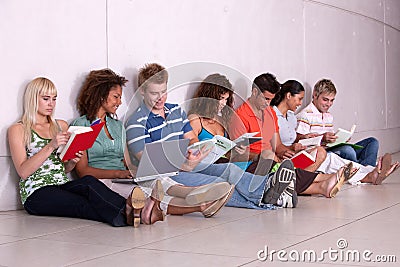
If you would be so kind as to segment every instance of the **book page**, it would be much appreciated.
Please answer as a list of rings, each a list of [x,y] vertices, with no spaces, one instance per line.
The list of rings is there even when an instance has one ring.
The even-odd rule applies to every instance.
[[[338,128],[337,132],[334,134],[338,137],[335,142],[331,143],[329,143],[325,146],[330,147],[343,143],[345,143],[350,139],[354,132],[356,127],[356,125],[353,125],[350,131],[342,129],[343,128]]]
[[[323,136],[324,135],[319,135],[321,136],[317,136],[312,138],[303,139],[299,140],[299,143],[302,145],[307,147],[312,146],[320,146]]]
[[[75,125],[70,127],[73,131],[66,145],[60,151],[60,147],[57,151],[62,161],[65,161],[74,158],[76,152],[85,150],[91,148],[101,130],[106,122],[101,122],[101,123],[88,127],[84,127],[78,126],[77,129]]]
[[[70,126],[67,131],[71,133],[77,133],[75,134],[82,133],[92,131],[94,130],[90,127],[82,126]]]
[[[262,137],[254,137],[260,132],[254,132],[250,133],[246,133],[239,137],[233,141],[236,145],[241,146],[247,146],[255,142],[262,140]]]
[[[213,139],[215,140],[214,147],[211,151],[202,161],[202,163],[208,164],[212,164],[213,163],[233,148],[233,147],[237,145],[232,141],[222,136],[216,135]]]
[[[216,141],[214,138],[213,139],[209,139],[200,141],[193,144],[187,147],[187,150],[191,150],[194,156],[195,155],[196,155],[202,151],[208,151],[208,150],[213,148]]]
[[[62,145],[58,147],[57,152],[58,154],[62,153],[65,147],[70,145],[72,141],[74,136],[72,135],[77,134],[92,131],[94,130],[90,127],[82,126],[69,126],[67,132],[72,133],[72,134],[69,141],[68,141],[66,145]]]

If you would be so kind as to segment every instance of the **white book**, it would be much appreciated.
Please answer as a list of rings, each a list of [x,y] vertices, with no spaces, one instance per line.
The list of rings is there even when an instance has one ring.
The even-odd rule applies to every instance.
[[[326,146],[328,147],[332,147],[340,144],[345,143],[351,138],[354,133],[356,126],[357,125],[353,125],[350,131],[342,129],[343,128],[338,128],[337,132],[335,134],[337,137],[336,141],[332,143],[327,143]]]
[[[237,146],[247,146],[258,141],[262,140],[262,138],[261,136],[257,136],[256,138],[255,134],[256,135],[260,132],[253,132],[251,133],[246,133],[239,137],[233,141]]]
[[[320,135],[312,138],[308,138],[299,140],[299,143],[304,146],[308,147],[315,146],[320,146],[323,136],[324,135]]]
[[[203,148],[203,151],[208,151],[206,150],[211,149],[210,153],[200,162],[207,164],[211,164],[218,160],[218,159],[224,155],[234,147],[237,145],[232,141],[227,138],[226,138],[222,136],[216,135],[211,139],[205,140],[197,142],[193,144],[188,147],[188,151],[190,148],[194,154],[199,153]]]

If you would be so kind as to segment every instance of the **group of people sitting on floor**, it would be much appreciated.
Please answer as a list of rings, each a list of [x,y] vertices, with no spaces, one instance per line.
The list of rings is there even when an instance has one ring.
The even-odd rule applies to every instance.
[[[165,214],[180,215],[200,211],[205,218],[212,217],[225,206],[259,209],[293,208],[297,206],[299,195],[322,195],[328,198],[335,197],[345,182],[353,184],[364,183],[379,184],[400,166],[399,162],[392,162],[390,153],[378,158],[378,141],[374,138],[368,138],[357,143],[357,148],[346,145],[327,151],[325,145],[334,142],[337,137],[334,133],[333,116],[328,112],[336,96],[336,88],[330,80],[322,79],[315,84],[312,102],[296,116],[295,111],[301,106],[304,95],[304,87],[298,81],[290,80],[281,85],[271,73],[264,73],[254,79],[249,98],[235,110],[234,105],[234,90],[230,81],[223,75],[217,73],[207,76],[199,85],[186,110],[180,105],[167,103],[168,87],[168,71],[154,62],[141,68],[138,75],[138,91],[144,100],[124,124],[116,117],[116,111],[121,104],[122,90],[128,80],[109,69],[94,70],[87,75],[77,99],[77,109],[81,115],[70,124],[74,126],[89,126],[98,119],[105,123],[93,146],[87,150],[78,152],[73,159],[63,162],[56,150],[69,141],[68,122],[53,118],[57,95],[57,90],[53,82],[46,78],[40,77],[33,80],[27,85],[24,97],[24,110],[22,118],[8,129],[8,139],[13,162],[20,179],[20,192],[23,205],[27,212],[34,215],[74,217],[104,222],[114,226],[149,224],[164,220]],[[218,135],[233,140],[246,133],[254,133],[263,138],[252,144],[238,145],[214,163],[206,164],[202,161],[210,152],[210,147],[197,150],[187,149],[186,159],[177,175],[130,183],[116,183],[115,179],[130,179],[135,177],[137,168],[135,163],[141,160],[146,144],[189,138],[189,145]],[[300,144],[299,140],[323,135],[321,146],[310,148],[318,150],[315,163],[304,169],[295,168],[291,159],[295,153],[308,148]],[[74,170],[79,178],[70,180],[65,174]]]

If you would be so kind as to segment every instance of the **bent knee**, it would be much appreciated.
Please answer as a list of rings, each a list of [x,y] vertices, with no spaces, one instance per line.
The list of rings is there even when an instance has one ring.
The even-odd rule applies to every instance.
[[[317,159],[321,160],[321,161],[325,160],[326,156],[327,156],[327,152],[326,149],[320,146],[318,147],[317,148]]]

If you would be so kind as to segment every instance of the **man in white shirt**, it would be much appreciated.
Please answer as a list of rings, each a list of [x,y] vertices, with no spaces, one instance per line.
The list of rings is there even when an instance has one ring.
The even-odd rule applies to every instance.
[[[313,101],[297,115],[298,124],[297,129],[297,133],[301,136],[308,137],[315,133],[324,135],[322,141],[326,143],[333,143],[336,139],[333,124],[333,117],[329,111],[330,108],[333,104],[337,92],[335,87],[331,80],[326,79],[322,79],[315,84],[313,92]],[[352,146],[346,145],[335,148],[329,151],[336,153],[341,157],[358,163],[365,166],[376,166],[379,143],[377,139],[373,137],[369,137],[358,142],[355,144],[364,147],[359,149],[354,149]]]

